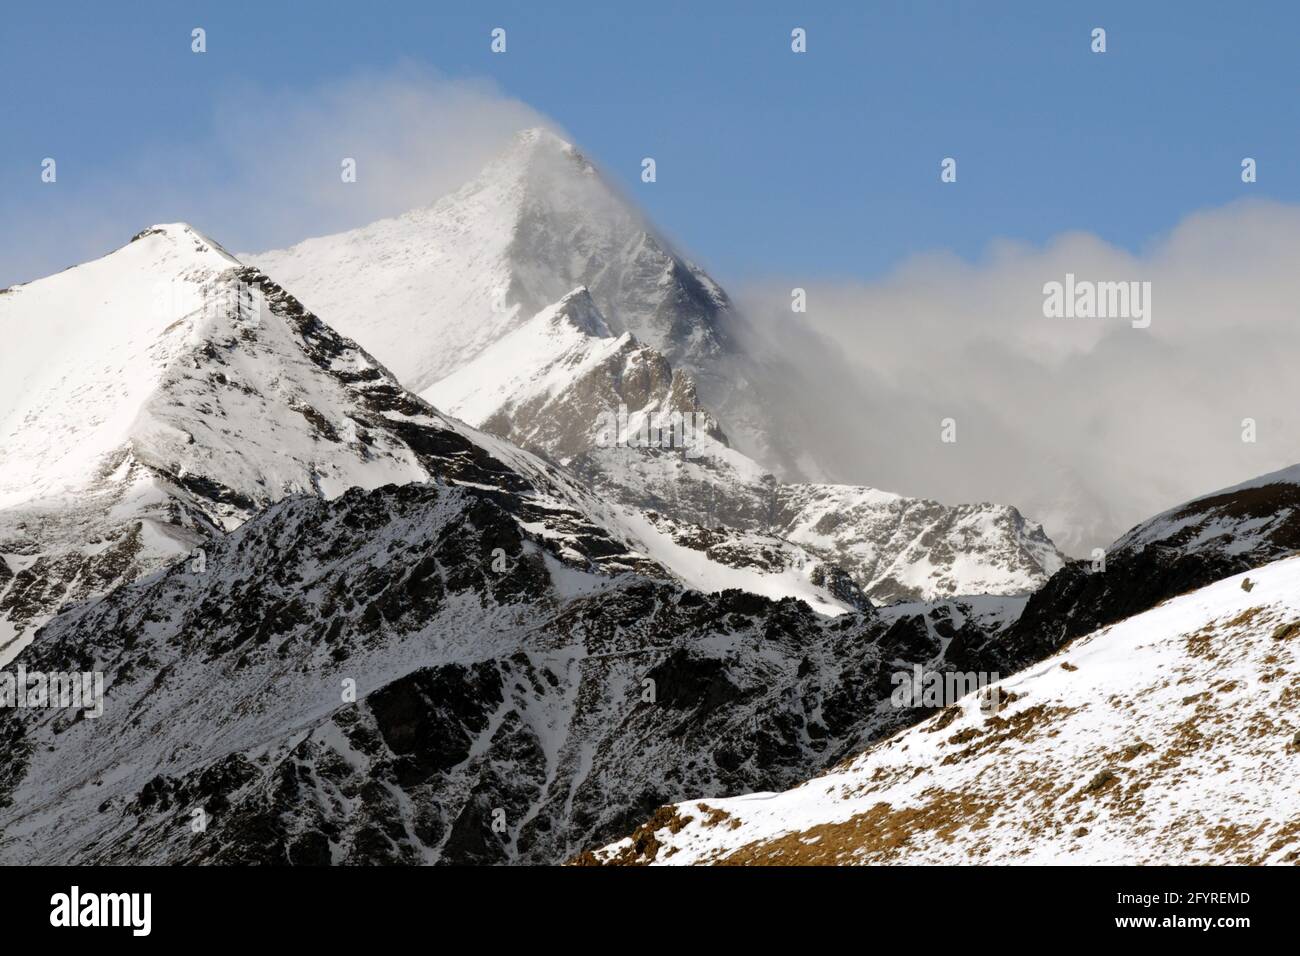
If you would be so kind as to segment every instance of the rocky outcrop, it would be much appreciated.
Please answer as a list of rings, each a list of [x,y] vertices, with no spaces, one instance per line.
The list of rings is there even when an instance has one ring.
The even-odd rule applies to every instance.
[[[999,639],[1009,668],[1042,658],[1076,637],[1139,613],[1173,597],[1300,551],[1300,466],[1294,466],[1188,502],[1137,525],[1108,548],[1102,561],[1072,561],[1031,597],[1021,618]]]

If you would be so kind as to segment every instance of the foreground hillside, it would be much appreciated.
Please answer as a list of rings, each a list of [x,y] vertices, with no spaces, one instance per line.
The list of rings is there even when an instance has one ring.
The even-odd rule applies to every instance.
[[[630,836],[584,858],[585,862],[680,864],[1080,863],[1099,864],[1260,864],[1300,862],[1300,794],[1295,781],[1300,752],[1300,558],[1288,558],[1248,574],[1228,578],[1076,640],[1054,656],[1000,683],[1000,706],[991,707],[974,694],[827,773],[786,792],[692,801],[661,809]]]

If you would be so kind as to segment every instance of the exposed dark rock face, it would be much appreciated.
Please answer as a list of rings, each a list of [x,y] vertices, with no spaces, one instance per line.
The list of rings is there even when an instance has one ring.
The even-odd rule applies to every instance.
[[[726,443],[721,429],[700,403],[693,380],[684,373],[674,371],[662,354],[636,340],[630,333],[615,338],[585,288],[574,291],[529,321],[517,336],[500,344],[502,350],[518,349],[521,335],[539,350],[552,349],[526,369],[527,382],[512,383],[517,391],[500,396],[500,405],[478,426],[519,446],[564,463],[589,453],[593,446],[593,431],[601,417],[624,407],[631,416],[641,412],[667,416],[674,412],[684,415],[706,435]],[[479,387],[497,371],[490,348],[483,358],[454,376],[452,385],[444,383],[429,390],[428,396],[436,405],[440,393],[463,398],[459,389]],[[549,387],[535,388],[537,381],[546,381]],[[553,387],[561,380],[564,388]]]
[[[848,571],[836,565],[821,563],[813,569],[810,579],[814,585],[823,586],[835,597],[860,610],[864,610],[872,606],[870,601]]]
[[[1010,670],[1044,657],[1072,639],[1141,612],[1165,600],[1300,551],[1300,476],[1294,468],[1184,504],[1135,527],[1108,549],[1103,568],[1086,561],[1072,561],[1030,598],[1020,619],[997,639]]]
[[[1123,553],[1107,561],[1105,571],[1093,571],[1088,562],[1073,561],[1051,578],[1043,588],[1031,596],[1022,617],[999,638],[1006,657],[1008,670],[1016,669],[1047,656],[1073,639],[1146,610],[1167,599],[1258,566],[1247,558],[1222,554],[1182,554],[1153,546],[1134,553]]]
[[[103,671],[107,690],[103,717],[84,720],[64,710],[5,710],[0,716],[6,758],[0,789],[0,859],[8,861],[295,863],[553,862],[612,838],[662,802],[697,793],[730,794],[791,786],[927,712],[890,705],[891,673],[919,664],[942,669],[946,611],[883,621],[871,610],[827,620],[792,598],[777,602],[736,590],[706,595],[631,574],[615,577],[564,565],[486,490],[438,484],[354,490],[331,502],[302,495],[281,501],[214,545],[203,573],[178,565],[60,615],[19,658],[28,671]]]
[[[91,541],[89,547],[57,548],[44,554],[42,545],[76,525],[76,519],[14,510],[6,515],[7,521],[0,531],[0,550],[31,556],[32,560],[18,572],[11,572],[7,567],[0,574],[0,619],[8,622],[19,636],[36,622],[43,621],[60,606],[93,598],[121,584],[135,580],[148,564],[138,559],[142,548],[140,522],[131,522],[101,529],[104,535]],[[111,506],[115,496],[93,496],[85,503],[84,511],[96,511],[104,503]],[[0,655],[4,655],[7,645],[0,642]],[[178,518],[178,527],[183,526],[183,519]]]

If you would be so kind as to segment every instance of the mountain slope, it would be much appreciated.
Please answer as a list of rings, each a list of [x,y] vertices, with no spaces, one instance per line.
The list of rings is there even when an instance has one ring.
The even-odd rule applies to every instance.
[[[975,695],[874,747],[830,772],[787,792],[689,802],[660,810],[632,836],[585,858],[586,862],[776,864],[1262,864],[1300,861],[1300,801],[1292,772],[1300,744],[1294,705],[1300,678],[1300,558],[1290,558],[1252,572],[1253,589],[1243,589],[1243,575],[1221,581],[1076,641],[1060,654],[998,684],[1007,703],[993,716],[982,712]]]
[[[789,786],[927,712],[890,706],[891,674],[917,665],[943,669],[946,646],[974,625],[957,606],[881,619],[870,609],[829,619],[796,600],[772,601],[736,590],[707,595],[637,575],[597,573],[561,563],[506,508],[500,496],[476,484],[419,483],[348,492],[332,501],[305,494],[285,498],[212,544],[204,570],[177,564],[59,615],[18,659],[28,672],[102,672],[105,688],[103,716],[86,720],[70,709],[0,708],[0,861],[189,862],[554,862],[613,838],[660,803],[690,794]],[[207,828],[194,832],[194,810],[204,810]]]
[[[1127,552],[1153,546],[1178,549],[1187,554],[1213,552],[1241,557],[1256,563],[1264,563],[1276,556],[1300,550],[1300,465],[1294,465],[1200,497],[1162,513],[1130,530],[1107,549],[1108,553]]]
[[[642,418],[668,417],[673,412],[690,417],[691,442],[698,418],[700,436],[721,438],[720,428],[699,402],[690,376],[674,371],[660,352],[639,342],[629,331],[615,337],[586,289],[580,286],[483,351],[476,359],[421,393],[427,401],[476,426],[565,463],[616,436],[600,436],[602,416],[613,416],[621,404],[629,408],[630,430],[636,431]]]
[[[948,506],[852,485],[780,484],[756,462],[731,447],[715,416],[699,400],[693,380],[628,333],[615,337],[586,291],[578,289],[487,348],[466,366],[425,390],[422,397],[466,421],[562,463],[598,494],[633,508],[726,534],[725,529],[774,535],[847,572],[874,601],[916,600],[979,593],[1028,593],[1063,565],[1063,558],[1038,526],[1026,521],[1014,508],[989,504]],[[672,427],[686,415],[690,428]]]

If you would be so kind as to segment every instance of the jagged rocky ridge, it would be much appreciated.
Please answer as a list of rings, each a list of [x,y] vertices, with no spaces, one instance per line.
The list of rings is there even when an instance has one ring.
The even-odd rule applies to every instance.
[[[726,445],[719,423],[701,404],[692,377],[673,368],[661,352],[640,342],[630,331],[615,336],[586,288],[580,286],[480,353],[478,357],[421,393],[428,402],[522,447],[539,450],[565,465],[605,443],[613,447],[617,434],[597,435],[622,406],[630,417],[622,430],[637,433],[643,420],[670,423],[672,415],[689,416],[691,433],[682,435],[678,451],[715,452],[714,446],[682,448],[697,437]]]
[[[942,669],[945,649],[979,624],[957,604],[882,617],[869,610],[827,619],[793,598],[775,602],[736,590],[706,595],[629,572],[615,577],[567,566],[533,537],[490,489],[441,482],[349,491],[335,500],[299,495],[281,501],[213,544],[204,570],[177,564],[61,614],[18,659],[29,671],[103,671],[107,688],[104,715],[96,720],[57,710],[0,710],[0,860],[7,862],[554,862],[614,838],[657,805],[695,793],[734,793],[790,786],[926,712],[891,706],[892,674],[918,663]],[[196,808],[207,814],[204,833],[191,829]],[[343,699],[352,680],[356,702]]]
[[[858,486],[782,483],[756,462],[731,447],[721,424],[699,399],[691,376],[673,369],[665,357],[627,332],[616,337],[586,290],[578,288],[481,352],[472,362],[422,392],[425,399],[472,424],[558,462],[598,494],[671,523],[705,527],[719,539],[734,532],[765,533],[790,542],[830,566],[844,568],[857,586],[878,603],[981,593],[1029,593],[1061,567],[1065,560],[1038,526],[1024,519],[1015,508],[993,504],[945,505]],[[673,537],[684,543],[699,537],[690,529]],[[690,430],[676,425],[688,415]]]
[[[1134,527],[1106,549],[1104,562],[1071,561],[1030,598],[1021,617],[999,639],[1007,670],[1044,657],[1072,639],[1146,610],[1165,600],[1300,551],[1300,468],[1298,464],[1207,495],[1166,511]]]

